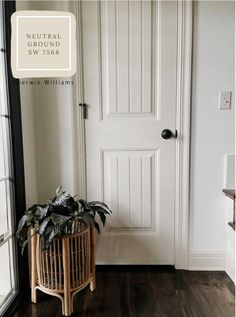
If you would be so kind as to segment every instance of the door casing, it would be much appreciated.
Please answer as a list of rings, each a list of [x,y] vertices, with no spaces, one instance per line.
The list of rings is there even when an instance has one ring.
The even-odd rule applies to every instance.
[[[177,68],[177,85],[176,108],[176,126],[178,133],[176,148],[176,166],[175,171],[176,175],[175,182],[175,268],[180,269],[188,269],[189,237],[189,202],[190,192],[189,188],[190,182],[190,134],[191,112],[191,91],[192,47],[192,38],[193,8],[192,1],[176,0],[178,3],[178,29]],[[82,110],[78,105],[87,101],[84,98],[82,52],[82,37],[80,32],[77,32],[78,58],[78,66],[75,82],[76,91],[75,96],[77,107],[74,107],[74,122],[73,130],[74,134],[75,158],[75,170],[77,174],[76,182],[74,185],[75,191],[82,197],[86,198],[86,153],[85,130],[85,125]],[[81,2],[72,3],[72,10],[76,16],[79,30],[82,30],[81,15]]]

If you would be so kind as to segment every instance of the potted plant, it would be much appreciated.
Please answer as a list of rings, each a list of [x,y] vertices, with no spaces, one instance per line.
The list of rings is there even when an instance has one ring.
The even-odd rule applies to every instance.
[[[16,235],[21,246],[22,254],[27,243],[31,240],[31,300],[36,303],[36,290],[39,289],[49,294],[59,297],[62,302],[62,314],[68,316],[73,312],[73,299],[75,294],[90,283],[90,290],[95,290],[95,271],[94,228],[100,233],[100,228],[96,218],[99,218],[104,226],[106,221],[106,216],[111,214],[111,211],[107,205],[98,201],[93,201],[89,202],[76,196],[74,198],[60,187],[56,191],[56,196],[45,204],[36,204],[30,207],[24,214],[19,222]]]

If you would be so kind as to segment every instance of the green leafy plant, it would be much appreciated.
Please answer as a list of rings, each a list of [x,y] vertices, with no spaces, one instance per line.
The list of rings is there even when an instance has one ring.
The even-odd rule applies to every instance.
[[[47,249],[52,241],[55,237],[73,234],[79,232],[81,226],[75,226],[76,222],[81,221],[92,226],[100,233],[100,228],[96,218],[99,217],[103,225],[105,225],[106,219],[106,215],[110,215],[111,211],[106,204],[99,201],[94,201],[88,202],[83,199],[81,199],[77,196],[73,197],[60,187],[56,190],[56,196],[45,204],[36,204],[27,209],[19,222],[16,234],[18,240],[21,246],[22,254],[26,245],[33,236],[28,237],[28,228],[35,228],[34,234],[39,234],[42,239],[44,249]]]

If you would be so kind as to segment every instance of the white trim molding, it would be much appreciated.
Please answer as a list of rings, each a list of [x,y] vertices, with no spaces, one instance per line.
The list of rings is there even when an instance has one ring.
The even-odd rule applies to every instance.
[[[235,257],[233,253],[234,252],[228,251],[227,252],[226,258],[225,271],[232,281],[236,284],[235,275],[235,271],[236,267],[235,262]]]
[[[195,250],[189,252],[188,267],[189,270],[193,270],[214,271],[224,271],[225,269],[226,257],[226,252],[224,251],[212,250],[201,250],[195,251]]]
[[[71,1],[69,5],[73,13],[75,13],[77,26],[77,55],[77,71],[75,77],[74,93],[74,97],[75,103],[73,109],[73,124],[74,142],[73,146],[74,150],[74,169],[75,173],[74,186],[74,192],[78,195],[84,199],[86,199],[87,195],[87,187],[86,164],[86,155],[85,122],[83,116],[83,111],[82,107],[78,107],[80,103],[84,103],[84,96],[83,73],[83,60],[82,37],[82,1],[76,1],[78,2]]]
[[[192,1],[178,0],[178,39],[177,74],[177,104],[176,127],[178,134],[176,150],[176,177],[175,222],[175,267],[178,269],[188,269],[188,252],[189,230],[189,209],[190,163],[190,140],[191,102],[191,81],[192,59],[192,35],[193,13]]]

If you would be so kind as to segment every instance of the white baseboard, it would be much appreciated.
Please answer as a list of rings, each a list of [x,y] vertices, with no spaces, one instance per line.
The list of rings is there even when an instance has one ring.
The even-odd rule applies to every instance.
[[[226,266],[225,270],[228,275],[233,282],[235,283],[235,258],[233,253],[229,251],[227,252],[226,261]]]
[[[188,267],[189,270],[194,270],[213,271],[224,271],[226,266],[226,252],[224,251],[212,250],[194,250],[189,252],[189,256]]]

